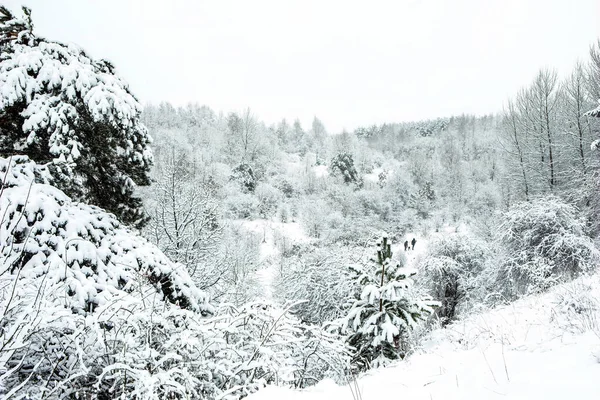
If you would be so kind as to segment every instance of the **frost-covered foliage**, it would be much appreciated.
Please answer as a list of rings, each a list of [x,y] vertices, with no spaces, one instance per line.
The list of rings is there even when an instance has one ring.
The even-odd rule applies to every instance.
[[[74,199],[102,207],[114,213],[125,223],[139,225],[144,223],[141,200],[133,195],[135,185],[149,185],[148,171],[153,160],[149,147],[150,139],[145,128],[139,121],[141,106],[124,81],[115,74],[114,68],[108,61],[91,59],[81,48],[71,44],[67,45],[37,37],[31,31],[31,21],[27,18],[19,19],[3,8],[0,24],[0,156],[23,154],[39,164],[46,164],[54,179],[54,184]]]
[[[251,219],[259,216],[258,210],[260,205],[259,200],[253,194],[235,192],[226,197],[223,204],[227,216],[233,219]]]
[[[265,303],[249,303],[240,308],[229,308],[227,312],[218,313],[225,319],[221,323],[221,334],[225,341],[225,351],[215,357],[218,362],[221,357],[230,360],[226,370],[232,377],[226,390],[234,394],[234,389],[245,394],[249,388],[257,387],[261,384],[274,383],[281,385],[291,385],[301,388],[314,384],[327,377],[341,382],[349,368],[349,350],[339,336],[325,331],[317,327],[301,323],[288,312],[295,307],[290,306],[282,310]]]
[[[180,262],[186,265],[190,271],[196,270],[215,250],[217,241],[221,236],[223,228],[219,218],[220,210],[212,193],[210,182],[206,183],[196,179],[195,174],[189,168],[189,161],[181,155],[178,161],[173,160],[165,165],[157,175],[156,182],[149,191],[149,195],[146,201],[146,210],[150,217],[149,221],[143,232],[156,245],[173,261]]]
[[[0,239],[3,271],[14,278],[24,287],[35,287],[34,282],[47,275],[48,285],[61,284],[68,288],[66,304],[75,312],[87,312],[109,301],[115,290],[128,290],[137,275],[141,274],[160,288],[169,300],[184,307],[199,310],[204,307],[207,298],[191,283],[186,269],[183,265],[173,263],[155,247],[123,226],[111,215],[97,207],[75,202],[59,190],[46,183],[47,169],[39,167],[25,156],[15,156],[8,159],[0,159],[0,174],[3,178],[0,201],[1,216]]]
[[[600,104],[595,108],[596,109],[591,110],[586,113],[586,116],[597,117],[595,118],[600,118]],[[600,101],[598,102],[600,103]]]
[[[335,254],[327,250],[315,249],[309,252],[302,252],[298,256],[285,259],[280,273],[274,286],[278,298],[293,301],[307,300],[295,307],[294,312],[303,322],[319,325],[338,319],[347,313],[348,307],[346,300],[349,295],[357,290],[358,283],[354,281],[347,266],[352,261],[345,257],[348,248],[342,248]]]
[[[419,266],[422,270],[423,284],[432,295],[434,299],[440,301],[440,306],[435,313],[440,317],[442,325],[446,325],[461,311],[461,306],[468,303],[478,285],[477,279],[485,267],[491,255],[489,248],[486,244],[467,235],[458,234],[441,238],[430,244],[426,256],[421,262]]]
[[[391,246],[385,237],[378,245],[377,258],[368,266],[353,266],[357,281],[362,287],[359,296],[349,300],[353,302],[347,316],[341,319],[342,330],[347,336],[347,342],[355,349],[353,364],[356,369],[363,370],[382,365],[405,356],[404,343],[411,329],[433,312],[438,303],[432,300],[415,298],[411,289],[416,271],[403,267],[401,261],[392,259]]]
[[[577,209],[554,196],[551,196],[517,204],[503,215],[504,222],[499,227],[499,243],[505,255],[498,268],[495,280],[497,288],[510,296],[542,291],[554,285],[595,269],[600,261],[600,253],[590,238],[586,236],[584,223]]]
[[[281,201],[282,197],[282,193],[277,189],[269,184],[265,183],[259,183],[255,190],[255,195],[259,203],[258,208],[258,213],[261,218],[269,218],[273,216],[277,210],[278,205]]]
[[[302,387],[313,384],[326,377],[341,380],[348,368],[349,356],[343,340],[318,328],[303,324],[289,314],[289,309],[279,310],[270,305],[250,303],[238,307],[222,305],[217,311],[208,304],[206,294],[196,287],[184,266],[170,261],[155,247],[123,226],[111,215],[96,207],[74,202],[59,190],[45,183],[49,172],[23,156],[0,160],[0,175],[3,183],[0,193],[0,214],[3,218],[0,231],[0,395],[7,399],[49,399],[68,398],[133,399],[240,398],[271,382]],[[244,268],[247,260],[235,259],[235,263]]]

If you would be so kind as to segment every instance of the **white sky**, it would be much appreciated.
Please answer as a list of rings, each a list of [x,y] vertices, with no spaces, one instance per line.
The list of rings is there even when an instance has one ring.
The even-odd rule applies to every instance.
[[[161,0],[0,0],[14,12],[22,4],[32,7],[36,34],[55,40],[76,42],[94,57],[110,59],[142,102],[171,101],[175,106],[195,101],[219,111],[240,110],[248,106],[262,120],[272,123],[285,117],[291,122],[298,116],[307,130],[314,115],[320,118],[330,132],[376,123],[405,121],[467,113],[482,114],[500,111],[504,101],[521,87],[529,83],[539,68],[550,65],[566,75],[578,59],[586,61],[590,44],[600,36],[600,0],[377,0],[363,1],[341,0]]]

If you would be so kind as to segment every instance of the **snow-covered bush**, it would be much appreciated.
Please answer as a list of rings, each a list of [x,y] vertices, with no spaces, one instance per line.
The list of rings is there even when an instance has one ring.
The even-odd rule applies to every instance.
[[[378,219],[371,217],[364,217],[344,218],[336,213],[330,215],[326,220],[329,226],[329,231],[325,238],[325,242],[330,245],[336,245],[341,244],[347,246],[359,245],[365,241],[365,238],[374,239],[381,236],[383,232],[377,225]]]
[[[282,198],[282,193],[277,189],[269,184],[265,183],[259,183],[255,189],[254,193],[258,201],[258,212],[260,217],[265,218],[269,218],[273,216],[277,210],[278,205]]]
[[[224,390],[233,393],[248,393],[260,384],[268,384],[291,385],[300,388],[314,384],[325,378],[329,378],[341,383],[349,367],[349,351],[341,337],[317,327],[301,323],[289,312],[297,305],[288,306],[282,310],[268,304],[260,303],[249,303],[239,308],[224,307],[218,314],[223,318],[219,329],[226,345],[220,353],[214,353],[208,360],[214,357],[216,362],[223,364],[222,375],[229,374]]]
[[[361,215],[375,215],[385,221],[389,219],[391,212],[391,206],[387,199],[382,195],[381,190],[361,190],[356,192],[356,199],[357,203],[362,210]]]
[[[332,184],[327,187],[327,200],[333,209],[341,212],[344,217],[353,216],[363,216],[363,211],[356,192],[353,187],[339,184]],[[329,182],[334,183],[330,179]]]
[[[495,283],[498,290],[510,296],[542,291],[558,283],[570,280],[579,275],[594,270],[600,261],[600,253],[590,238],[586,236],[584,223],[576,208],[554,196],[551,196],[517,204],[503,215],[503,223],[498,227],[499,245],[505,255],[498,268]]]
[[[291,222],[291,211],[289,205],[285,203],[280,203],[278,206],[277,212],[278,218],[280,222],[285,223]]]
[[[327,225],[326,218],[331,212],[331,208],[327,202],[318,198],[311,198],[300,205],[300,217],[302,225],[308,235],[314,238],[320,238],[325,233]]]
[[[378,245],[377,258],[367,266],[354,266],[355,281],[362,286],[358,296],[350,298],[352,305],[347,315],[341,319],[342,331],[347,337],[347,341],[354,349],[353,366],[359,370],[385,365],[390,361],[405,357],[404,342],[411,329],[433,312],[438,303],[428,299],[414,298],[411,289],[416,271],[404,268],[402,260],[392,259],[391,246],[385,237]]]
[[[275,294],[278,299],[294,301],[306,301],[295,307],[294,312],[302,322],[319,325],[338,319],[347,313],[348,305],[345,299],[352,293],[356,291],[357,283],[353,280],[347,265],[351,262],[350,258],[343,255],[349,253],[346,249],[332,254],[329,250],[314,248],[310,251],[302,252],[296,257],[284,259],[284,265],[274,284]]]
[[[4,398],[62,398],[81,393],[82,387],[100,394],[107,388],[104,384],[111,374],[102,374],[117,363],[114,358],[129,346],[139,348],[145,343],[147,355],[160,365],[170,358],[169,352],[154,351],[152,344],[145,339],[136,344],[135,335],[146,329],[152,317],[136,328],[122,329],[131,316],[146,309],[151,314],[157,309],[187,309],[200,317],[212,313],[206,294],[193,284],[185,266],[171,262],[154,246],[119,223],[114,216],[96,207],[74,202],[62,192],[48,184],[49,171],[23,156],[14,156],[7,159],[0,159],[0,174],[2,181],[0,192],[0,349],[1,387],[5,388]],[[109,345],[104,340],[111,335],[121,335],[131,329],[131,335]],[[176,378],[157,374],[155,378],[176,382]],[[120,371],[129,367],[119,366]],[[174,369],[170,374],[179,374]]]
[[[298,184],[297,182],[294,182],[282,177],[281,177],[275,181],[274,186],[280,190],[286,198],[291,198],[297,195],[299,191]]]
[[[341,380],[347,369],[349,357],[343,341],[337,336],[300,322],[283,310],[264,304],[245,304],[238,308],[224,305],[216,310],[208,304],[206,294],[195,286],[184,265],[172,263],[156,247],[121,225],[113,216],[96,207],[74,202],[59,190],[45,183],[48,172],[23,156],[16,156],[11,159],[0,159],[0,214],[3,218],[0,226],[0,396],[5,399],[37,399],[82,398],[139,399],[240,398],[269,383],[304,387],[325,378]],[[224,250],[221,278],[226,281],[240,272],[230,271],[231,254]],[[246,254],[238,237],[230,240],[229,249]],[[248,268],[250,261],[233,257],[232,266]],[[234,298],[229,292],[223,299]]]
[[[102,207],[114,213],[126,224],[143,225],[144,219],[141,199],[134,196],[134,186],[150,184],[148,172],[153,158],[149,148],[150,138],[140,120],[141,106],[124,81],[115,74],[115,68],[107,60],[94,60],[80,48],[72,44],[67,45],[37,37],[33,34],[29,13],[21,20],[3,7],[0,11],[0,119],[0,156],[5,157],[15,154],[21,154],[40,164],[46,164],[53,177],[53,184],[75,199]]]
[[[253,194],[247,193],[236,193],[226,197],[224,201],[224,209],[228,217],[234,219],[250,219],[258,216],[259,201]]]
[[[590,277],[584,277],[559,287],[557,294],[557,308],[559,312],[556,315],[558,324],[574,334],[589,332],[594,332],[600,339],[600,293],[593,288],[597,286],[597,282],[592,282],[593,279],[598,279],[597,274]]]
[[[436,314],[441,320],[442,325],[448,324],[460,310],[462,305],[468,302],[475,295],[474,291],[478,288],[477,278],[481,273],[490,257],[490,252],[486,244],[467,235],[458,234],[440,238],[429,245],[426,257],[421,261],[419,266],[423,273],[422,285],[430,292],[434,299],[440,301],[440,307],[436,310]]]

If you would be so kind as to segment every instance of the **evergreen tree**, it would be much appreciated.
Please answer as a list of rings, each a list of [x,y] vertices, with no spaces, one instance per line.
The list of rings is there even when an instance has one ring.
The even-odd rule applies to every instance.
[[[353,183],[359,185],[361,184],[359,176],[355,166],[353,156],[346,152],[344,152],[337,155],[332,159],[330,168],[333,175],[338,176],[339,174],[343,179],[344,183],[349,184]]]
[[[241,186],[242,190],[246,193],[253,193],[258,183],[254,172],[252,168],[249,164],[243,163],[234,168],[230,177],[230,180],[237,181]]]
[[[347,316],[343,319],[344,331],[347,335],[347,341],[355,350],[353,361],[355,368],[364,370],[385,364],[389,361],[403,358],[405,354],[402,348],[402,340],[417,323],[431,314],[437,303],[428,299],[420,299],[414,298],[410,290],[413,285],[412,277],[416,276],[416,271],[404,268],[400,261],[392,259],[391,245],[385,237],[378,245],[376,257],[370,265],[353,267],[356,278],[362,289],[358,297],[351,299],[353,304]]]
[[[93,60],[79,47],[47,40],[33,35],[29,9],[24,9],[24,18],[17,17],[4,7],[0,7],[0,156],[5,157],[17,154],[25,155],[37,163],[46,165],[51,173],[52,183],[74,199],[96,205],[116,214],[122,222],[141,227],[146,221],[142,209],[142,201],[134,195],[135,185],[148,185],[150,181],[148,173],[153,158],[148,146],[151,140],[140,120],[141,106],[131,93],[126,83],[116,75],[112,64],[105,60]]]

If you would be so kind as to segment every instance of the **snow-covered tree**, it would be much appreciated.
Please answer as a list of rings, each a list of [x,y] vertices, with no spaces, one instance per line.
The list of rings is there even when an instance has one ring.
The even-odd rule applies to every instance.
[[[74,199],[97,205],[114,213],[125,223],[138,226],[145,222],[141,199],[134,196],[135,185],[149,185],[148,171],[152,162],[152,154],[149,148],[150,137],[139,119],[141,107],[125,82],[115,74],[115,67],[107,60],[94,60],[80,48],[72,44],[64,44],[38,37],[33,34],[29,10],[21,19],[2,6],[0,10],[0,157],[22,154],[39,164],[47,165],[53,184]]]
[[[339,319],[348,312],[348,305],[345,300],[349,294],[354,292],[358,283],[353,280],[349,270],[345,268],[340,268],[341,263],[352,262],[348,256],[351,251],[340,251],[334,254],[329,251],[311,247],[308,251],[297,250],[297,255],[282,260],[282,268],[276,280],[275,293],[278,299],[293,301],[306,301],[294,307],[294,314],[298,316],[302,322],[319,325]]]
[[[219,221],[220,211],[210,185],[194,177],[194,173],[190,170],[189,163],[184,154],[178,154],[175,160],[175,153],[173,158],[161,168],[154,184],[148,192],[146,207],[150,220],[142,232],[173,261],[183,263],[193,276],[196,271],[202,270],[202,266],[214,251],[223,229]]]
[[[244,193],[250,193],[254,192],[258,182],[253,168],[249,164],[243,163],[235,167],[232,172],[230,179],[239,183],[241,188]]]
[[[259,203],[258,208],[259,215],[263,218],[269,218],[273,216],[277,210],[278,205],[281,201],[282,197],[282,193],[278,189],[267,183],[259,183],[256,188],[254,193]]]
[[[349,153],[339,153],[331,160],[330,169],[331,173],[335,176],[340,176],[343,178],[343,182],[347,184],[352,184],[361,185],[361,180],[355,166],[353,156]]]
[[[362,286],[359,296],[351,299],[352,305],[347,316],[342,319],[343,331],[347,336],[347,342],[356,350],[352,361],[356,369],[363,370],[382,365],[390,361],[405,357],[403,342],[411,329],[433,312],[438,303],[428,299],[415,298],[411,290],[416,271],[403,267],[401,261],[392,258],[391,246],[386,237],[378,243],[376,259],[366,266],[353,266],[356,281]]]

